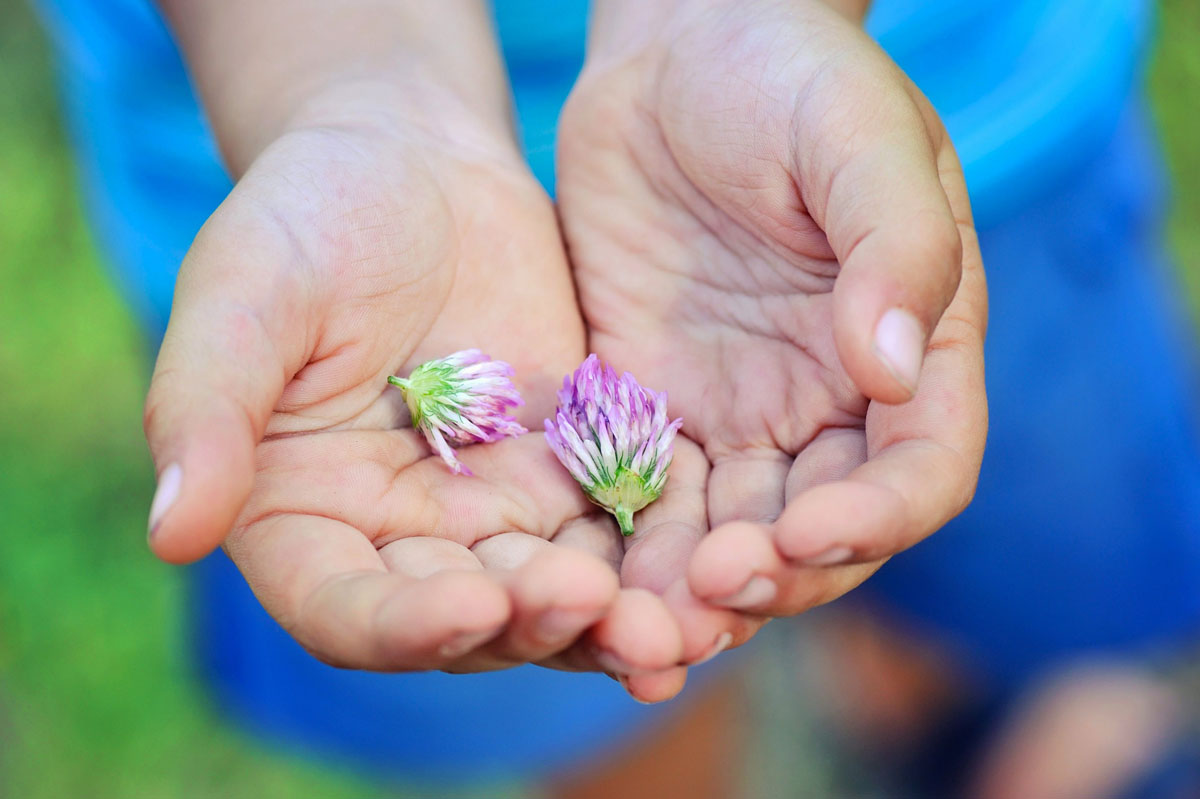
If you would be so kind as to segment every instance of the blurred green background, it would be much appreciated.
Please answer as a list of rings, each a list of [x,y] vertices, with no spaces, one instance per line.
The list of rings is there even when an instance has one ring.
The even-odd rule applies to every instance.
[[[183,654],[180,574],[152,559],[142,535],[152,487],[152,471],[141,434],[140,409],[151,356],[103,272],[79,209],[70,156],[60,128],[49,51],[27,6],[15,0],[0,1],[0,794],[17,797],[362,796],[393,792],[267,749],[221,724],[191,681]],[[1169,0],[1161,5],[1161,38],[1150,78],[1150,89],[1175,182],[1175,202],[1169,234],[1194,312],[1200,305],[1200,137],[1194,119],[1200,91],[1200,2]]]

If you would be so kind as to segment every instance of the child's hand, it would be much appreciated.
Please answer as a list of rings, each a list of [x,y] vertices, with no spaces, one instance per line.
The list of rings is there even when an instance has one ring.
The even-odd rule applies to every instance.
[[[455,476],[407,424],[402,394],[385,381],[429,359],[474,346],[512,364],[527,405],[517,416],[534,431],[553,408],[555,387],[584,356],[584,334],[552,206],[523,164],[512,140],[479,123],[452,98],[430,93],[401,98],[363,86],[342,91],[309,122],[295,125],[264,149],[198,236],[179,276],[174,309],[147,400],[146,430],[161,477],[152,548],[166,560],[185,563],[222,542],[267,610],[307,648],[329,663],[358,668],[484,670],[532,661],[567,668],[615,670],[672,668],[683,656],[679,628],[660,598],[644,590],[618,588],[608,528],[537,434],[458,450],[477,477]],[[678,689],[682,670],[673,670],[666,694]]]
[[[986,429],[982,350],[986,313],[985,280],[959,163],[934,110],[882,51],[848,20],[816,2],[686,0],[665,4],[597,2],[587,66],[561,120],[559,183],[560,210],[594,350],[670,396],[670,409],[707,458],[671,478],[693,490],[667,523],[643,527],[623,563],[623,581],[662,592],[683,622],[688,659],[696,658],[730,633],[735,644],[754,632],[764,616],[793,614],[841,595],[875,571],[884,559],[929,535],[967,505],[977,480]]]

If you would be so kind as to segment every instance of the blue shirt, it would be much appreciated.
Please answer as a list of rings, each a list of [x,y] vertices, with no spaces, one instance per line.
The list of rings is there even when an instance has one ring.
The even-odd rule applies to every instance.
[[[1152,11],[1148,0],[878,0],[868,21],[868,28],[937,106],[960,152],[978,223],[987,227],[1046,191],[1097,152],[1111,136],[1142,61]],[[195,232],[231,187],[168,30],[150,0],[36,0],[58,53],[67,116],[82,170],[89,209],[105,248],[110,252],[126,298],[152,334],[162,335],[169,310],[175,271]],[[502,0],[496,3],[497,22],[512,79],[526,150],[535,174],[552,190],[554,134],[558,111],[582,62],[587,3],[581,0]]]

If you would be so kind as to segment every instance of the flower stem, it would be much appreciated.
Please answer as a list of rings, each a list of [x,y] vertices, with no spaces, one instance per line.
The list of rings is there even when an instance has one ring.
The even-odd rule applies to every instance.
[[[634,534],[633,517],[633,511],[623,506],[618,506],[614,511],[614,515],[616,516],[621,532],[624,536],[630,536]]]
[[[386,381],[392,385],[396,386],[406,391],[410,388],[410,381],[407,379],[401,378],[394,376],[389,376]]]

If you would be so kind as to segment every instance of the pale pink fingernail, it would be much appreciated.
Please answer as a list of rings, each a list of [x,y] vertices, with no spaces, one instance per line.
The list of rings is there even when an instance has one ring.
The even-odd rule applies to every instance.
[[[926,344],[924,331],[920,322],[909,312],[899,308],[894,308],[887,311],[877,323],[874,336],[874,348],[877,355],[896,379],[911,391],[915,392],[918,382]]]
[[[732,634],[728,632],[724,632],[719,635],[710,649],[693,664],[693,666],[699,666],[713,659],[727,648],[731,643],[733,639]]]
[[[853,552],[851,548],[843,545],[834,545],[818,554],[803,560],[804,565],[822,567],[835,565],[843,563],[849,560],[852,556]]]
[[[489,630],[485,631],[461,633],[440,646],[438,652],[441,657],[449,659],[454,659],[465,655],[497,635],[499,630]]]
[[[712,600],[714,604],[736,609],[746,609],[760,606],[770,601],[775,597],[777,590],[775,583],[768,578],[755,574],[738,592],[726,597]]]
[[[630,688],[628,676],[622,675],[617,675],[616,678],[621,685],[632,699],[638,703],[644,705],[652,705],[657,703],[647,701],[640,698],[633,693]]]
[[[150,536],[154,535],[163,518],[179,496],[182,478],[182,469],[177,463],[172,463],[165,468],[160,476],[150,510],[148,529]]]

